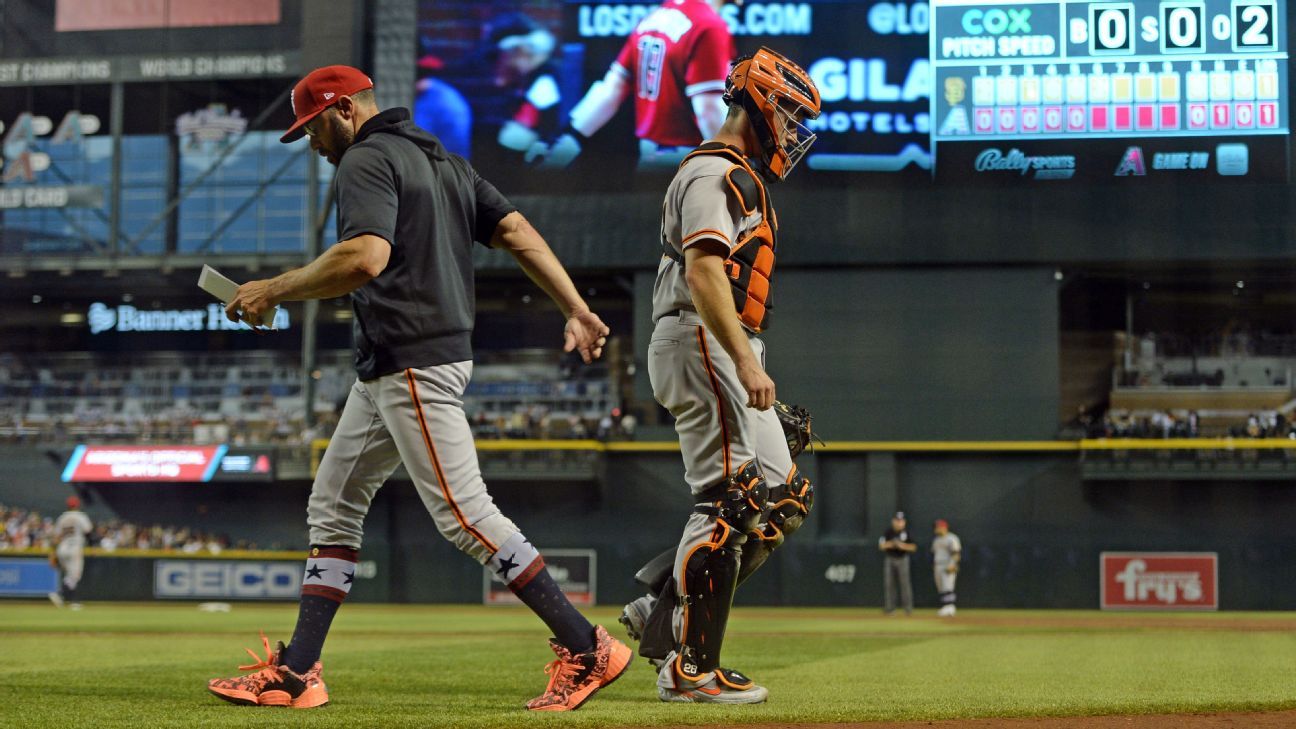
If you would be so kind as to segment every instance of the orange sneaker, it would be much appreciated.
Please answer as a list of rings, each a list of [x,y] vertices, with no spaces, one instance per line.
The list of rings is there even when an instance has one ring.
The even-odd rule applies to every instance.
[[[633,654],[626,645],[611,637],[601,625],[595,628],[596,645],[591,651],[581,654],[573,654],[551,638],[550,646],[558,657],[544,668],[550,679],[545,692],[527,703],[527,709],[538,711],[568,711],[577,709],[599,690],[615,681],[628,667]]]
[[[254,672],[247,675],[223,679],[213,679],[208,682],[208,690],[217,697],[235,704],[261,706],[288,706],[301,709],[318,707],[328,704],[327,689],[321,677],[323,664],[316,662],[305,674],[298,674],[277,662],[284,649],[283,642],[278,642],[276,650],[271,651],[268,640],[262,632],[261,637],[267,656],[263,661],[250,649],[246,649],[255,661],[251,664],[239,666],[239,670]]]

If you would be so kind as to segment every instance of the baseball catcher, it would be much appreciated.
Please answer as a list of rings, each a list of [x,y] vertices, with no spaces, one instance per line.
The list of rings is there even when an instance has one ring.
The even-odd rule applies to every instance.
[[[637,576],[652,592],[625,607],[622,622],[641,640],[640,653],[658,664],[658,698],[671,702],[755,703],[765,700],[769,692],[741,673],[721,666],[721,650],[734,591],[802,522],[812,506],[812,484],[794,465],[792,456],[810,439],[808,415],[776,406],[774,382],[765,371],[765,344],[758,335],[769,327],[778,226],[766,185],[784,179],[816,139],[801,122],[818,116],[821,96],[809,76],[792,61],[766,47],[737,61],[725,82],[726,119],[714,137],[687,155],[666,192],[661,225],[662,256],[653,293],[654,328],[648,350],[649,374],[656,400],[674,415],[688,485],[696,502],[677,548],[652,561]],[[796,425],[785,435],[783,418]]]

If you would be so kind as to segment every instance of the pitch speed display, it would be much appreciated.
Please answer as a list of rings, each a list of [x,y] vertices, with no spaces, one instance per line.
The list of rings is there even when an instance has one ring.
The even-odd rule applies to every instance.
[[[1139,178],[1171,180],[1189,177],[1282,182],[1288,177],[1289,85],[1287,12],[1283,0],[1137,0],[1121,2],[968,2],[964,0],[934,0],[930,52],[935,78],[931,103],[937,180],[1025,181]]]

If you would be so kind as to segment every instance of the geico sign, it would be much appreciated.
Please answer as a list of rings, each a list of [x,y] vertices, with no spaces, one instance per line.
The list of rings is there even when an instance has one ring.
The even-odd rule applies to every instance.
[[[159,598],[295,599],[299,596],[302,572],[301,564],[294,562],[197,561],[161,560],[155,564],[154,595]]]

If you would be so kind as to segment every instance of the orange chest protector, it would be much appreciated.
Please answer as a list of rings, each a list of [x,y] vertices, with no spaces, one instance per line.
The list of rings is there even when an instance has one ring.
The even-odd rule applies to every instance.
[[[772,310],[771,293],[772,280],[775,266],[777,221],[765,184],[738,151],[731,147],[717,143],[709,143],[701,146],[686,156],[685,161],[701,155],[721,156],[734,163],[725,173],[726,181],[745,218],[759,211],[760,223],[743,234],[732,247],[724,262],[724,267],[730,282],[736,312],[743,326],[757,334],[768,329]],[[683,258],[663,240],[664,248],[668,256],[683,265]]]

